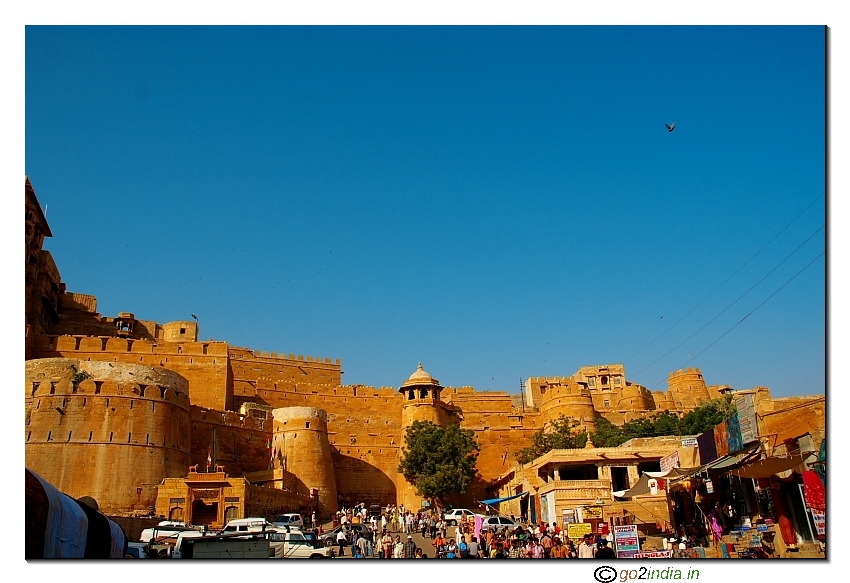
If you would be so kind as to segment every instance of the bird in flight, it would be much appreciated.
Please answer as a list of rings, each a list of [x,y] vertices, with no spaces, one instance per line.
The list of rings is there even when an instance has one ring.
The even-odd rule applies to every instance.
[[[668,132],[673,132],[675,128],[675,122],[673,122],[673,123],[669,125],[665,123],[665,127],[667,128]]]

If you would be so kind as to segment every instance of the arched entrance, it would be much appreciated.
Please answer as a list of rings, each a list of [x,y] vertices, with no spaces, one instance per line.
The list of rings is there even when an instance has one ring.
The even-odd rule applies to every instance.
[[[211,525],[218,521],[218,502],[205,503],[203,500],[196,500],[193,502],[192,515],[192,523],[196,525]]]

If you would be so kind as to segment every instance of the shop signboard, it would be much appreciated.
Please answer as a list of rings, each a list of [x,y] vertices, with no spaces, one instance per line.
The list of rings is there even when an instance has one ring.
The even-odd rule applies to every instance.
[[[815,525],[817,535],[820,536],[825,535],[825,515],[826,514],[812,511],[812,515]]]
[[[613,525],[614,537],[614,542],[617,558],[630,558],[640,551],[638,532],[637,525]]]
[[[562,524],[565,525],[575,523],[576,521],[575,509],[562,509]]]
[[[660,466],[661,472],[667,472],[672,469],[680,467],[680,463],[678,451],[676,451],[665,457],[660,460]]]
[[[672,550],[663,550],[661,551],[649,551],[637,552],[631,557],[637,559],[646,558],[672,558]]]
[[[592,533],[592,525],[589,523],[572,523],[567,525],[567,530],[568,538],[575,540],[582,539],[584,535]]]
[[[609,534],[609,526],[607,522],[599,522],[596,526],[596,534],[599,535],[605,535]]]
[[[682,437],[681,442],[682,447],[698,447],[698,445],[697,438],[683,438]]]
[[[745,445],[758,439],[758,434],[756,418],[753,395],[747,394],[735,398],[735,403],[738,419],[742,443]]]
[[[601,519],[603,518],[601,506],[585,506],[582,510],[582,516],[583,520],[596,519]]]
[[[737,453],[743,449],[743,444],[738,414],[734,413],[731,417],[727,419],[727,433],[728,449],[730,454]]]

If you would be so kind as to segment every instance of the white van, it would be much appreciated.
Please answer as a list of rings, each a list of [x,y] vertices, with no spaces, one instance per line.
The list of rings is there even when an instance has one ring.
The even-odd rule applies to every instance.
[[[275,531],[275,525],[268,522],[264,517],[251,517],[249,518],[238,519],[228,522],[222,532],[224,533],[245,532],[252,532]]]
[[[294,527],[299,529],[303,529],[304,522],[300,514],[294,513],[288,513],[277,516],[272,522],[275,526],[288,527]]]

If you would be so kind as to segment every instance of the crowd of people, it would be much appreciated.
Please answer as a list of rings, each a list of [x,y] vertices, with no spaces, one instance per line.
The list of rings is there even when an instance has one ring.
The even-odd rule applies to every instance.
[[[346,547],[355,558],[461,558],[470,559],[495,558],[616,558],[608,538],[588,534],[576,545],[557,524],[540,523],[523,528],[519,525],[513,528],[486,529],[476,536],[473,522],[460,522],[453,530],[454,537],[449,537],[449,527],[443,513],[437,509],[425,509],[415,512],[391,505],[386,507],[369,511],[363,503],[352,508],[339,510],[334,521],[343,526],[337,534],[338,554],[344,557]],[[431,549],[418,548],[413,539],[413,533],[420,533],[425,539],[431,539]],[[364,524],[366,529],[350,528],[354,524]]]

